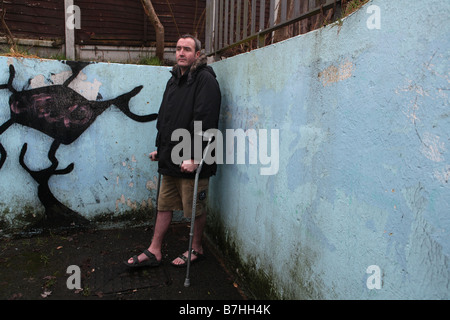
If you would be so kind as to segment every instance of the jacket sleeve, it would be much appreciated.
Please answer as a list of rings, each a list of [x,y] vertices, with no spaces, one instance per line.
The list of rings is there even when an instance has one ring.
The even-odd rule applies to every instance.
[[[168,88],[172,80],[172,77],[167,83],[163,94],[159,109],[157,118],[156,125],[157,134],[155,140],[155,145],[157,149],[160,145],[160,141],[161,137],[160,135],[161,123],[161,118],[163,110],[163,108],[167,95]]]
[[[205,131],[209,129],[217,129],[218,125],[221,101],[221,94],[218,82],[213,74],[206,70],[198,74],[197,80],[198,82],[196,88],[193,115],[193,121],[191,124],[191,154],[194,159],[200,161],[205,147],[207,143],[203,138],[198,136],[198,132],[193,131],[199,128],[198,124],[194,129],[194,123],[196,121],[201,123],[201,130]],[[202,141],[201,155],[198,149],[195,153],[195,139],[197,139],[197,144]]]

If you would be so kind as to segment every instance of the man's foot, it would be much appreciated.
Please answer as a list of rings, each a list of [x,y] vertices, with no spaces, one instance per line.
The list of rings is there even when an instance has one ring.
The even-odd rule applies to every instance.
[[[188,258],[188,251],[186,251],[186,252],[175,259],[171,262],[171,265],[175,267],[185,267],[187,266]],[[201,253],[194,250],[192,250],[191,253],[191,265],[197,262],[201,261],[205,259],[205,256]]]
[[[156,255],[152,253],[148,250],[145,250],[143,253],[138,256],[136,255],[124,262],[127,266],[132,267],[154,267],[159,266],[161,262],[161,256],[159,260],[158,260]]]

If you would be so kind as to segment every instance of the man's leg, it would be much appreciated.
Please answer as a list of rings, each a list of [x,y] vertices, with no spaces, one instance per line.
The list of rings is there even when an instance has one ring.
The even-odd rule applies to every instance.
[[[157,216],[154,233],[152,241],[148,249],[152,254],[154,254],[157,260],[161,262],[162,256],[161,249],[163,240],[170,226],[172,220],[173,212],[171,211],[160,211]],[[139,263],[143,261],[148,260],[148,257],[143,253],[138,256]],[[128,263],[133,263],[133,258],[128,259]]]
[[[193,249],[201,254],[203,254],[202,240],[203,235],[203,231],[206,224],[206,212],[203,212],[201,215],[195,218],[194,233],[192,247]]]
[[[192,249],[201,254],[203,254],[202,240],[204,227],[205,227],[207,218],[206,209],[207,193],[208,195],[209,178],[203,178],[198,180],[197,193],[196,212],[201,212],[201,214],[196,216],[193,234],[192,245]],[[191,218],[192,212],[194,188],[193,180],[184,179],[182,182],[181,192],[183,204],[184,217]],[[175,265],[182,265],[186,263],[182,258],[176,258],[171,263]],[[196,261],[197,256],[191,254],[191,261]],[[182,254],[186,257],[188,257],[188,251]]]
[[[192,249],[196,251],[200,254],[203,254],[202,239],[203,235],[203,231],[206,224],[206,212],[204,211],[203,213],[195,218],[194,231],[193,239],[192,244]],[[185,261],[180,258],[176,258],[171,262],[175,265],[182,265],[186,263]],[[193,261],[197,258],[196,256],[191,254],[191,261]],[[188,251],[186,251],[183,255],[188,258]]]
[[[161,249],[163,240],[170,226],[173,215],[173,210],[178,210],[175,208],[182,208],[182,204],[177,185],[177,179],[169,176],[163,176],[160,188],[160,192],[158,200],[158,208],[162,208],[163,210],[158,211],[156,222],[154,228],[155,228],[152,240],[148,250],[155,256],[158,261],[161,261],[162,256]],[[144,253],[138,256],[139,262],[147,260],[148,258]],[[132,263],[134,259],[130,258],[127,263]]]

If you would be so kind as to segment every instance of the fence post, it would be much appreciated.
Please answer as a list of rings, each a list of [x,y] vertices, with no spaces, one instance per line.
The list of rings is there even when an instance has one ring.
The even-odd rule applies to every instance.
[[[244,0],[244,6],[243,23],[243,38],[244,40],[247,36],[248,26],[248,0]]]
[[[273,27],[274,26],[275,18],[275,0],[270,0],[270,4],[269,19],[269,27]]]
[[[234,13],[234,0],[230,0],[230,31],[229,36],[230,44],[232,44],[233,43],[235,38],[234,36],[234,32],[235,28],[234,21],[235,14]]]
[[[205,53],[208,54],[212,53],[212,48],[213,28],[213,10],[214,6],[213,1],[206,1],[206,5],[205,12],[206,15],[205,20]]]
[[[228,30],[229,12],[229,0],[225,0],[224,25],[224,30],[223,34],[224,40],[224,46],[229,46],[227,45],[231,43],[228,42]]]
[[[281,8],[278,9],[281,10],[280,17],[280,22],[285,22],[287,19],[287,0],[281,0]]]
[[[219,15],[219,5],[218,1],[220,0],[213,0],[214,2],[214,19],[213,36],[214,42],[213,47],[214,47],[213,51],[216,52],[219,50],[219,35],[218,37],[220,20]]]
[[[259,31],[261,31],[265,29],[265,0],[261,0],[260,3],[260,16],[259,27]]]
[[[71,27],[68,23],[68,19],[72,16],[73,16],[73,12],[68,11],[69,8],[73,8],[74,2],[73,0],[64,0],[64,10],[65,18],[64,22],[65,30],[65,51],[66,59],[69,60],[75,60],[75,54],[76,56],[75,47],[75,28]]]
[[[254,0],[252,1],[251,14],[251,24],[250,35],[251,35],[255,34],[256,20],[256,7],[257,9],[256,2],[258,1]]]
[[[242,5],[241,0],[237,0],[236,9],[236,32],[235,37],[236,35],[236,42],[239,42],[241,39],[240,35],[241,29],[241,13]]]

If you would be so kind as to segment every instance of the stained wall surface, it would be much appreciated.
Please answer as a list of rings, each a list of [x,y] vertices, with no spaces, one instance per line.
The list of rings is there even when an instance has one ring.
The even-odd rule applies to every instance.
[[[319,30],[212,64],[223,92],[220,126],[224,141],[221,164],[210,185],[208,232],[225,253],[233,257],[257,297],[289,299],[449,299],[450,266],[449,111],[449,2],[439,0],[402,2],[398,1],[374,0],[347,18]],[[156,187],[156,163],[149,162],[148,153],[154,150],[155,121],[145,115],[157,113],[170,68],[99,63],[85,64],[43,60],[0,57],[0,164],[0,230],[20,230],[44,219],[64,224],[76,219],[93,221],[103,214],[115,218],[153,210]],[[79,76],[66,82],[77,71]]]
[[[0,94],[1,143],[2,149],[0,176],[0,218],[2,230],[19,230],[38,224],[44,219],[51,224],[64,226],[68,224],[95,220],[101,216],[117,218],[122,215],[151,212],[153,208],[156,185],[156,164],[149,161],[148,154],[155,149],[156,125],[155,117],[158,110],[165,84],[170,76],[169,68],[101,63],[63,62],[54,60],[20,59],[0,57],[0,83],[2,87]]]
[[[222,165],[212,185],[210,225],[218,242],[244,266],[239,269],[248,280],[253,279],[254,289],[259,295],[289,299],[440,299],[450,297],[450,192],[449,183],[450,169],[449,72],[450,26],[447,20],[450,12],[450,3],[443,1],[410,2],[375,0],[343,20],[316,31],[213,64],[223,91],[221,130],[241,128],[247,133],[247,157],[244,164]],[[261,140],[268,150],[256,155],[253,147],[261,148]],[[261,169],[273,167],[273,174],[262,175]],[[269,151],[279,151],[278,167],[276,155]]]

